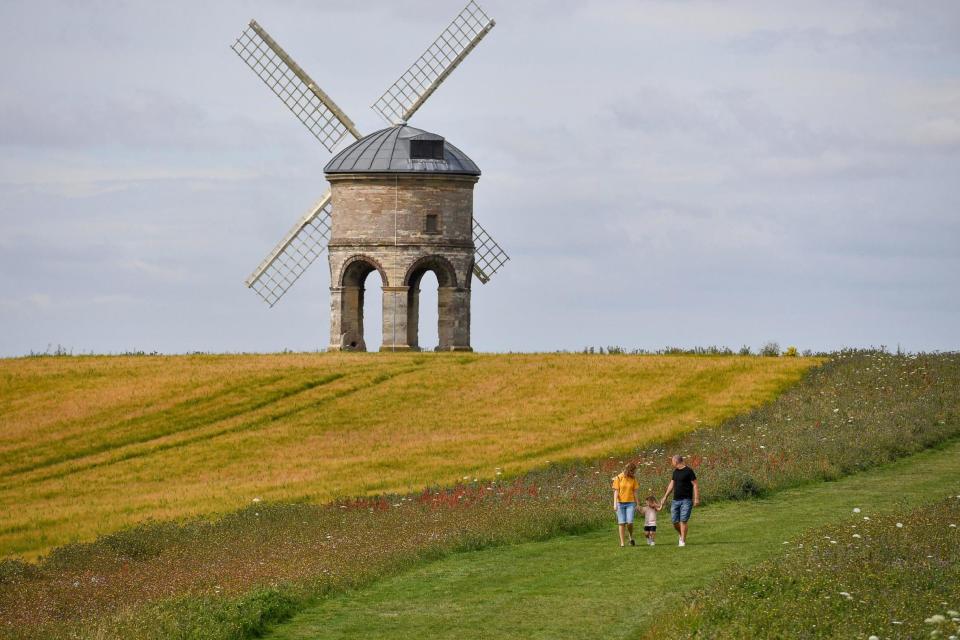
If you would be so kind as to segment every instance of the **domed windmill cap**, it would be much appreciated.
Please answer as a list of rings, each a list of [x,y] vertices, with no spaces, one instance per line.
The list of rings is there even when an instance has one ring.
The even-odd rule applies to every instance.
[[[360,173],[427,173],[454,174],[478,176],[482,173],[477,165],[464,153],[441,136],[403,124],[387,128],[365,136],[336,154],[324,168],[325,174]]]

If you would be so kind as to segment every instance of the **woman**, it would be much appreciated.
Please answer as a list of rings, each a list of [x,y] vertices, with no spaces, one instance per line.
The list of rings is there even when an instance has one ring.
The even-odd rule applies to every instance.
[[[638,498],[638,485],[635,475],[637,467],[636,463],[630,462],[620,474],[613,479],[612,483],[614,503],[614,508],[617,514],[619,538],[621,547],[625,547],[625,529],[628,533],[630,546],[636,545],[633,535],[633,520]]]

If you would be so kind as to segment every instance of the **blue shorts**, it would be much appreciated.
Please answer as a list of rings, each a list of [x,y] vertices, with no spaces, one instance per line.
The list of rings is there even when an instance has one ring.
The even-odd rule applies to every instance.
[[[671,514],[672,522],[687,522],[689,519],[692,511],[693,505],[692,499],[683,499],[679,500],[673,499],[671,506]]]
[[[617,510],[618,525],[632,524],[634,519],[636,504],[635,502],[619,502]]]

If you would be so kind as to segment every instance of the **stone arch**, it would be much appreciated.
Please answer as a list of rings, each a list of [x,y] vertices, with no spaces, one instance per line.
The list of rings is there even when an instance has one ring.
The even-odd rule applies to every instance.
[[[419,349],[419,327],[420,285],[423,275],[430,270],[436,275],[438,286],[438,335],[439,341],[438,350],[446,350],[452,347],[454,338],[453,329],[455,322],[453,316],[456,312],[452,305],[446,302],[450,296],[449,292],[456,290],[458,286],[457,274],[453,265],[446,257],[438,255],[428,255],[418,259],[411,264],[404,277],[403,283],[407,290],[407,343],[411,349]]]
[[[403,285],[411,287],[418,286],[420,279],[426,271],[433,271],[436,275],[440,287],[458,287],[456,271],[452,264],[446,257],[438,255],[429,255],[417,259],[408,269],[404,277]]]
[[[342,263],[339,275],[336,282],[338,286],[362,286],[366,278],[373,270],[378,270],[384,287],[389,286],[389,283],[387,275],[381,264],[375,259],[369,256],[362,254],[356,254],[348,258]]]
[[[343,262],[336,282],[339,290],[340,310],[339,308],[340,324],[339,346],[341,350],[367,351],[364,336],[364,324],[365,282],[369,274],[375,270],[379,272],[383,287],[388,286],[388,278],[381,264],[375,259],[359,253],[348,258]]]

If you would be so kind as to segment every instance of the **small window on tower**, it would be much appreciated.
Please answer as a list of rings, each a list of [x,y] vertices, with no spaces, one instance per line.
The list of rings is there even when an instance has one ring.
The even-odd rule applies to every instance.
[[[425,233],[430,234],[440,234],[439,223],[439,216],[436,214],[427,214],[425,224]]]
[[[410,140],[410,159],[423,159],[444,160],[443,149],[444,141],[441,139],[437,140],[431,139],[426,139],[422,140]]]

